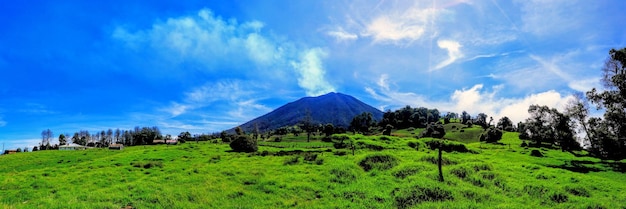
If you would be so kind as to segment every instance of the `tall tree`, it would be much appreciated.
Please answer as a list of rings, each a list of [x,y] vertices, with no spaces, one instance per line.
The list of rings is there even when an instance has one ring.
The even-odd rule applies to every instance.
[[[594,88],[586,93],[589,100],[596,105],[596,109],[605,109],[604,119],[596,118],[589,119],[589,136],[592,153],[600,157],[614,159],[622,159],[626,158],[626,122],[626,92],[626,47],[619,50],[613,49],[609,50],[609,55],[602,69],[603,76],[601,81],[604,86],[604,91],[600,91]]]
[[[59,145],[66,145],[67,143],[66,136],[64,134],[60,134],[58,138],[59,142]]]
[[[47,130],[42,131],[41,135],[42,137],[41,147],[39,148],[44,148],[42,149],[46,150],[50,148],[50,141],[54,136],[53,137],[53,132],[49,129],[45,129]]]
[[[308,141],[309,143],[311,134],[314,132],[315,128],[315,124],[314,124],[312,119],[310,110],[308,109],[305,110],[305,115],[301,122],[301,126],[300,124],[301,129],[305,131],[307,134],[307,143]]]

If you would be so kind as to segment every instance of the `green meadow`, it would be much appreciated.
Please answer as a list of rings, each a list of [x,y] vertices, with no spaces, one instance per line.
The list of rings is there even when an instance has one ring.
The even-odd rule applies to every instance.
[[[437,151],[429,148],[428,143],[432,138],[415,139],[421,130],[396,130],[392,136],[369,136],[346,134],[334,136],[354,145],[355,149],[335,149],[332,142],[323,142],[317,137],[306,143],[306,136],[286,137],[280,142],[261,142],[257,153],[231,152],[229,145],[215,141],[192,142],[176,145],[160,145],[127,147],[120,151],[97,149],[81,151],[41,151],[0,156],[0,208],[287,208],[626,208],[626,163],[622,161],[603,161],[588,156],[583,152],[565,152],[555,149],[522,147],[516,132],[506,132],[499,144],[482,144],[473,138],[480,128],[460,128],[447,124],[447,144],[465,148],[443,153],[443,182],[438,181]],[[530,156],[539,152],[543,157]]]

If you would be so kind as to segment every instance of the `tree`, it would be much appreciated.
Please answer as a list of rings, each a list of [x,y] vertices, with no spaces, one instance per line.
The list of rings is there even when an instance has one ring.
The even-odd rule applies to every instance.
[[[574,132],[570,125],[570,118],[566,115],[553,108],[551,110],[548,106],[531,105],[528,110],[528,111],[531,116],[526,120],[523,131],[527,133],[529,138],[536,146],[540,146],[545,143],[546,144],[559,146],[564,150],[573,150],[580,149],[580,145],[575,141]]]
[[[487,122],[487,118],[488,116],[484,113],[479,113],[476,118],[476,122],[473,124],[478,125],[479,125],[484,129],[486,130],[487,129],[489,124]]]
[[[22,149],[21,148],[17,148],[16,152],[22,152]]]
[[[64,134],[60,134],[58,139],[59,141],[59,145],[66,145],[67,143],[66,136]]]
[[[41,134],[42,138],[41,146],[45,148],[43,149],[46,150],[50,148],[50,141],[53,137],[53,134],[51,130],[49,129],[43,130]]]
[[[39,150],[37,146],[34,146],[32,150],[34,152]]]
[[[626,158],[626,122],[626,91],[626,47],[619,50],[613,49],[609,50],[609,55],[602,69],[603,76],[601,81],[604,87],[604,91],[600,91],[594,88],[586,93],[587,98],[594,104],[598,110],[603,109],[605,110],[603,119],[597,118],[590,118],[588,122],[588,137],[590,145],[590,152],[599,157],[607,159],[622,159]]]
[[[301,122],[301,126],[300,124],[301,129],[305,131],[307,134],[307,142],[311,141],[310,140],[310,137],[315,128],[315,126],[313,123],[310,111],[307,108],[305,111],[305,115]]]
[[[353,118],[350,124],[350,129],[351,129],[355,132],[359,132],[364,133],[369,132],[369,128],[375,125],[377,123],[376,122],[373,118],[372,114],[368,112],[363,112]]]
[[[192,137],[190,133],[188,132],[182,132],[178,135],[178,139],[181,143],[191,140]],[[222,133],[226,133],[225,131]]]
[[[333,124],[329,123],[324,126],[324,132],[326,137],[330,137],[333,133],[334,132],[334,128]]]
[[[513,123],[507,116],[503,116],[498,122],[496,126],[498,128],[502,130],[509,131],[514,131]]]
[[[426,129],[422,132],[420,137],[424,137],[441,138],[445,135],[445,130],[442,124],[440,123],[436,123],[433,122],[429,123]]]
[[[29,148],[28,147],[24,147],[23,152],[29,152]]]
[[[252,140],[249,136],[243,135],[238,135],[236,139],[230,143],[230,146],[233,151],[240,152],[256,152],[258,149],[257,141],[253,139]]]
[[[117,128],[114,133],[115,135],[114,134],[115,138],[113,139],[115,139],[115,143],[122,143],[121,136],[122,134],[119,128]]]
[[[463,111],[461,115],[461,123],[463,124],[467,124],[471,119],[471,115],[469,114],[465,111]]]
[[[488,143],[494,143],[499,141],[500,140],[501,140],[503,134],[502,131],[496,128],[492,127],[491,127],[487,129],[480,135],[480,141],[484,141]]]
[[[236,135],[245,135],[245,133],[242,128],[238,126],[238,127],[235,128]]]

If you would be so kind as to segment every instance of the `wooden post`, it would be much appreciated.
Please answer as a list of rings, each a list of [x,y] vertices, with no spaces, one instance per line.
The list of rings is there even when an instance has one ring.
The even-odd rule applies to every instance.
[[[440,146],[438,153],[438,163],[439,177],[439,181],[442,182],[444,181],[444,179],[442,171],[442,149]]]

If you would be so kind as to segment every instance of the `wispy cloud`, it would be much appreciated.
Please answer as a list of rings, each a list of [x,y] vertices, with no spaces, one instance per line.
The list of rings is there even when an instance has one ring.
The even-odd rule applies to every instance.
[[[302,54],[298,62],[292,62],[292,66],[296,69],[299,74],[298,83],[299,86],[306,90],[307,95],[311,96],[315,96],[334,91],[334,87],[327,81],[325,75],[325,71],[322,60],[327,56],[327,53],[323,50],[319,48],[315,48],[307,51]]]
[[[453,63],[458,59],[463,57],[463,53],[459,50],[462,46],[457,41],[449,40],[439,40],[438,39],[437,44],[439,48],[447,50],[448,54],[448,58],[445,60],[436,65],[434,69],[431,70],[438,70],[447,66]]]
[[[353,41],[358,39],[358,35],[357,34],[348,32],[343,29],[344,28],[339,27],[339,28],[327,32],[326,34],[334,38],[339,42],[348,41]]]
[[[443,11],[441,10],[430,8],[421,8],[413,6],[415,7],[405,8],[401,11],[396,10],[385,13],[373,18],[366,26],[365,31],[362,35],[367,36],[371,36],[375,42],[382,43],[392,43],[402,45],[418,40],[425,34],[428,29],[432,29],[432,20]]]

